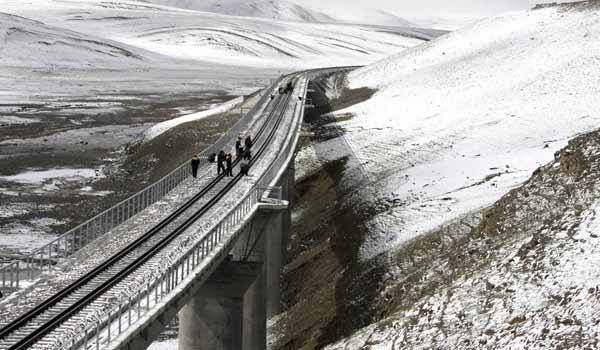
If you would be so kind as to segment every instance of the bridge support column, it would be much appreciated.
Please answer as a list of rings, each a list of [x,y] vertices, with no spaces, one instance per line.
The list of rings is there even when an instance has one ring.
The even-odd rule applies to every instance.
[[[201,289],[179,313],[179,350],[243,350],[243,325],[244,295],[262,270],[262,263],[244,263],[225,261],[203,286]]]
[[[279,184],[282,189],[282,201],[276,199],[264,203],[232,251],[229,260],[224,262],[186,306],[179,312],[179,350],[202,350],[206,349],[229,350],[266,350],[267,319],[280,313],[282,309],[280,288],[281,276],[291,232],[291,207],[288,202],[293,202],[295,169],[292,164],[284,174]]]
[[[244,314],[243,335],[244,339],[243,350],[266,350],[267,323],[265,282],[264,273],[261,273],[247,292],[244,297]]]
[[[267,303],[266,301],[267,318],[271,318],[281,312],[281,293],[280,289],[281,273],[283,265],[282,246],[283,239],[282,228],[284,215],[284,211],[277,211],[269,213],[269,223],[264,232],[266,239],[267,252],[265,261],[266,275]]]
[[[243,329],[244,337],[244,350],[266,350],[266,343],[267,319],[278,314],[281,310],[280,278],[283,260],[281,247],[282,241],[282,222],[287,205],[281,205],[278,200],[275,204],[268,204],[263,207],[252,220],[251,229],[240,240],[240,245],[234,249],[234,256],[245,256],[252,260],[260,260],[264,262],[261,273],[246,293],[244,297],[244,325]],[[248,251],[244,255],[243,251]]]

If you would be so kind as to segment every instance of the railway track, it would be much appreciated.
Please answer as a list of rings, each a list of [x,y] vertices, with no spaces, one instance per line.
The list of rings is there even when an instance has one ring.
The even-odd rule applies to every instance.
[[[62,325],[67,325],[68,321],[76,320],[84,310],[105,293],[136,271],[165,248],[176,238],[208,211],[238,183],[242,177],[240,172],[229,181],[223,181],[224,174],[219,175],[187,202],[164,220],[125,248],[70,285],[30,311],[0,329],[0,349],[15,350],[28,349]],[[283,119],[291,94],[280,95],[270,103],[272,106],[267,118],[256,133],[254,150],[258,149],[249,163],[251,167],[268,148]],[[234,167],[241,161],[237,158],[234,163]]]

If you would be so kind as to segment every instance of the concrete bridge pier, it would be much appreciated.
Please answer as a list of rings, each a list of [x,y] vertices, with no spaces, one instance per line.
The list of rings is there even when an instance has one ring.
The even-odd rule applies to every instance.
[[[229,260],[222,263],[218,269],[184,307],[179,311],[179,350],[195,350],[210,349],[219,350],[242,349],[243,339],[243,322],[244,296],[262,270],[262,264],[250,262],[237,262]]]
[[[291,207],[288,203],[293,200],[295,171],[292,165],[284,174],[279,183],[282,190],[282,200],[276,199],[263,203],[232,251],[229,259],[225,261],[193,297],[191,301],[179,312],[179,350],[266,350],[267,319],[280,313],[282,309],[280,287],[282,270],[291,233]]]

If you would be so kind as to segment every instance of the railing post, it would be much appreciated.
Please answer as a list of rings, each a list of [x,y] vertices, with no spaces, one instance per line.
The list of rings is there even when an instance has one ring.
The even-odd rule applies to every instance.
[[[138,308],[137,309],[137,318],[136,322],[138,322],[141,316],[141,303],[142,295],[140,294],[138,294],[137,299]]]
[[[112,321],[111,314],[111,310],[109,310],[108,313],[108,317],[107,334],[107,344],[109,344],[111,340],[111,329]]]
[[[155,283],[155,304],[159,303],[158,302],[158,284]],[[162,283],[162,278],[157,282],[160,284]]]
[[[122,331],[122,311],[123,303],[121,299],[119,303],[118,318],[118,335],[120,335]]]
[[[131,296],[128,296],[128,325],[131,326]]]
[[[51,243],[48,247],[48,272],[50,275],[52,268],[52,256],[51,258],[52,252],[52,246]]]
[[[9,285],[12,289],[13,285],[13,280],[14,276],[13,278],[14,263],[11,263],[10,266],[10,283]]]
[[[26,259],[27,265],[27,277],[28,279],[32,279],[33,278],[32,273],[32,259],[29,255]]]
[[[173,269],[174,268],[170,267],[169,268],[167,271],[167,279],[166,292],[169,293],[171,292],[171,280],[173,277]]]

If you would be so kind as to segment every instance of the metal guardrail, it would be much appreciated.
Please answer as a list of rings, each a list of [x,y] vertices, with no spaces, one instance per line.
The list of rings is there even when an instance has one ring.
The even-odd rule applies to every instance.
[[[191,279],[198,273],[197,268],[205,268],[209,266],[213,258],[219,255],[220,250],[225,249],[246,221],[258,210],[261,199],[265,198],[274,192],[272,186],[286,169],[288,164],[293,158],[299,135],[306,91],[307,81],[304,79],[297,83],[303,94],[303,99],[295,104],[293,125],[294,130],[290,130],[286,138],[284,148],[280,150],[279,154],[251,189],[235,207],[224,215],[219,222],[213,225],[185,254],[180,257],[165,271],[154,279],[147,282],[145,286],[107,308],[103,315],[97,315],[95,323],[86,325],[85,330],[73,335],[73,338],[64,340],[63,349],[81,349],[90,350],[108,347],[113,340],[117,344],[124,339],[116,339],[126,335],[128,329],[145,318],[154,310],[165,305],[167,298],[184,284],[191,283]]]
[[[52,266],[57,263],[59,259],[67,257],[137,214],[158,201],[184,181],[190,177],[191,173],[190,165],[186,162],[153,184],[61,235],[47,244],[20,258],[0,267],[1,287],[19,287],[20,281],[24,279],[33,279],[36,272],[52,271]],[[264,90],[264,94],[248,113],[243,117],[224,135],[212,145],[200,153],[201,157],[200,167],[208,164],[207,159],[208,155],[224,148],[232,141],[232,136],[240,133],[247,128],[253,116],[267,103],[274,88]],[[278,85],[283,78],[282,76],[274,86]]]

